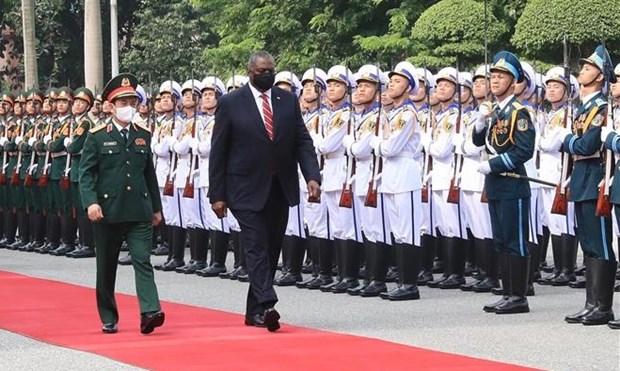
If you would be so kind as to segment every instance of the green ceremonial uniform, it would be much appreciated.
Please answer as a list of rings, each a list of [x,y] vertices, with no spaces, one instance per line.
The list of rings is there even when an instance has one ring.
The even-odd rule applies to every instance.
[[[97,261],[97,300],[100,317],[103,323],[117,323],[118,313],[114,297],[114,284],[120,247],[124,236],[129,247],[136,276],[136,289],[142,313],[161,310],[150,259],[153,214],[162,210],[161,200],[150,147],[151,135],[149,129],[134,124],[129,126],[127,142],[111,120],[107,125],[104,124],[90,130],[84,144],[79,171],[79,185],[84,207],[99,203],[104,217],[102,222],[94,224],[95,242]]]
[[[89,130],[93,128],[93,124],[90,120],[88,114],[84,114],[74,120],[72,132],[72,139],[67,148],[67,151],[71,157],[70,170],[71,192],[73,205],[75,206],[76,214],[78,218],[86,215],[82,202],[78,185],[79,175],[79,169],[83,147]]]

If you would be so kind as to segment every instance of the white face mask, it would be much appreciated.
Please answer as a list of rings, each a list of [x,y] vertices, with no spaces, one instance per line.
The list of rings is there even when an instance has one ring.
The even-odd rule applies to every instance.
[[[116,108],[116,118],[124,123],[130,123],[132,120],[136,112],[136,109],[132,106],[124,106],[126,107],[122,107]]]

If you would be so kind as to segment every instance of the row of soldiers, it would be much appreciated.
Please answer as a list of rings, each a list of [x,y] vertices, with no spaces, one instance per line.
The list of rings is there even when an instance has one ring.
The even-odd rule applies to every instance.
[[[591,103],[579,94],[583,83],[559,66],[538,75],[530,65],[509,54],[496,56],[492,66],[481,66],[472,73],[443,68],[436,74],[403,61],[386,74],[377,65],[366,65],[354,73],[340,64],[329,69],[328,72],[312,67],[298,79],[292,72],[280,72],[274,84],[298,95],[306,126],[315,144],[323,175],[321,202],[309,202],[301,175],[302,204],[291,209],[282,252],[282,274],[275,284],[398,301],[419,299],[418,285],[477,292],[493,291],[503,296],[503,303],[484,307],[494,314],[530,311],[525,296],[534,294],[533,281],[556,286],[572,285],[579,288],[588,284],[575,279],[577,236],[575,205],[569,201],[563,214],[552,212],[555,194],[568,195],[570,167],[562,163],[569,158],[570,144],[563,144],[572,126],[580,138],[585,120],[594,128],[602,125],[596,113],[587,117],[593,106],[601,114],[607,103],[598,96]],[[155,166],[163,202],[165,225],[160,228],[162,244],[153,252],[169,256],[155,269],[247,280],[238,239],[239,225],[231,214],[220,221],[211,210],[208,198],[208,156],[218,98],[248,82],[244,76],[232,76],[226,86],[215,75],[181,84],[166,80],[156,92],[137,91],[142,96],[135,122],[151,128]],[[1,112],[6,129],[2,145],[7,158],[4,174],[11,174],[19,163],[19,182],[7,182],[4,200],[6,242],[0,245],[25,249],[52,250],[58,256],[72,249],[77,219],[81,248],[71,254],[88,257],[92,253],[89,230],[76,190],[77,172],[73,166],[79,166],[80,139],[101,118],[91,93],[84,88],[73,91],[61,88],[59,96],[26,94],[25,101],[44,104],[40,117],[36,107],[24,115],[10,95],[4,95]],[[527,171],[523,175],[547,184],[527,180],[526,220],[493,218],[485,201],[485,175],[493,170],[493,160],[502,161],[507,171],[518,169],[506,153],[517,147],[518,136],[536,133],[526,141],[534,150],[522,167]],[[590,263],[586,273],[589,282],[585,316],[596,309],[605,315],[587,323],[582,318],[566,320],[589,324],[602,324],[614,319],[611,311],[613,274],[594,275],[599,270],[611,271],[611,264]],[[487,104],[492,101],[489,84],[492,73],[509,73],[516,80],[513,93],[506,96],[515,100],[505,107]],[[498,230],[520,230],[515,254],[499,253]],[[547,277],[539,277],[549,240],[553,249],[554,266]],[[606,255],[605,263],[615,261],[611,244],[602,253],[586,250],[585,257]],[[227,272],[225,261],[230,240],[234,246],[235,268]],[[10,243],[16,234],[9,214],[18,214],[21,241]],[[467,262],[476,264],[476,281],[465,282]],[[583,64],[605,70],[596,53]],[[473,137],[489,127],[495,127],[481,144]],[[597,156],[572,155],[572,161],[600,161]],[[311,277],[303,281],[302,268],[306,253]],[[49,170],[50,187],[47,196],[41,181]],[[60,225],[62,244],[55,245],[54,231]],[[386,282],[397,280],[399,285],[388,292]],[[620,89],[612,85],[613,98],[620,100]],[[188,264],[185,261],[185,247],[188,242],[191,250]],[[29,173],[37,180],[38,188],[27,181]],[[55,108],[45,108],[45,101],[53,101]],[[208,245],[211,247],[211,261],[207,264]],[[488,198],[495,205],[497,193]],[[68,187],[62,176],[71,178]]]

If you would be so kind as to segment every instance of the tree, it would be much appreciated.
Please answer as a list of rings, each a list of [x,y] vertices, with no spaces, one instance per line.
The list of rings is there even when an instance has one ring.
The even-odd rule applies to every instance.
[[[604,0],[533,0],[529,1],[517,23],[512,41],[517,48],[522,51],[524,55],[540,59],[547,62],[558,64],[562,61],[562,38],[566,34],[571,46],[578,49],[578,53],[572,53],[571,58],[573,66],[580,56],[588,56],[602,40],[606,40],[607,47],[615,46],[611,51],[616,53],[620,52],[618,45],[620,38],[620,18],[616,15],[620,14],[620,2]]]
[[[484,3],[471,0],[443,0],[424,11],[416,22],[412,30],[411,35],[416,46],[416,55],[410,59],[415,64],[438,68],[453,65],[458,61],[461,69],[470,68],[482,62],[484,54],[485,25],[484,18]],[[489,10],[488,14],[487,33],[488,42],[491,46],[497,43],[502,35],[506,30],[505,24],[499,22]]]
[[[101,16],[101,6],[99,0],[85,0],[84,15],[84,74],[85,86],[94,91],[103,87],[103,50],[102,39]]]
[[[25,88],[38,88],[37,62],[36,49],[35,26],[35,0],[22,0],[23,39],[24,47],[25,82]]]

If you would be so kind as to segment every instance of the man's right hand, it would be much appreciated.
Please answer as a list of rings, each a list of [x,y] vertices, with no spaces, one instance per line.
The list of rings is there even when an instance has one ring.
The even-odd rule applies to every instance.
[[[104,218],[100,205],[96,204],[89,205],[87,210],[89,219],[94,223],[99,222]]]
[[[225,217],[226,217],[227,211],[227,206],[226,202],[222,201],[216,201],[216,202],[212,204],[212,209],[215,213],[218,218],[221,219]]]

